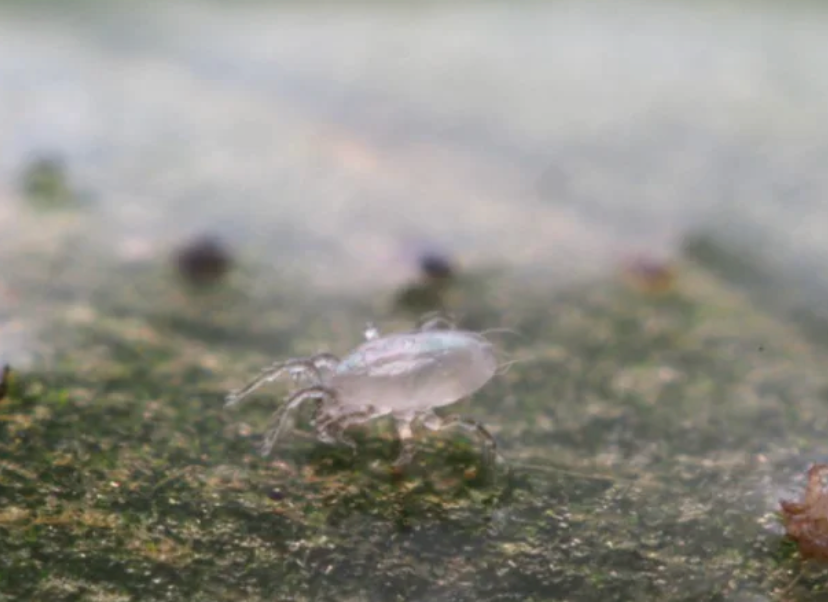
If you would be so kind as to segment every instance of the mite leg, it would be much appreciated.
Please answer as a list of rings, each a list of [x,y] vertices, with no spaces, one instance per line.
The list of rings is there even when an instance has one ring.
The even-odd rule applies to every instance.
[[[258,376],[242,388],[232,392],[225,397],[225,407],[229,408],[235,406],[263,385],[274,381],[283,374],[288,373],[298,380],[303,377],[307,377],[313,384],[321,384],[323,379],[319,368],[334,365],[338,361],[336,357],[330,354],[319,354],[305,358],[297,358],[275,363],[261,372]]]
[[[317,369],[325,369],[331,371],[335,371],[340,362],[340,358],[334,354],[328,353],[319,353],[308,358]]]
[[[322,386],[313,386],[299,391],[289,397],[285,404],[273,413],[261,447],[262,456],[268,456],[274,445],[289,427],[293,424],[296,411],[305,402],[312,399],[320,400],[324,403],[336,402],[336,393],[332,390]]]
[[[356,443],[344,433],[350,426],[367,421],[381,414],[374,408],[369,406],[351,411],[343,412],[333,416],[325,416],[320,412],[324,410],[324,405],[320,404],[317,413],[317,417],[314,421],[318,438],[324,442],[331,444],[340,443],[346,445],[355,451]]]
[[[393,465],[396,469],[410,463],[414,456],[415,450],[413,435],[414,435],[412,427],[415,417],[413,414],[403,414],[405,415],[395,416],[396,426],[397,432],[401,447],[399,454]]]
[[[315,370],[307,369],[301,366],[296,369],[291,370],[290,373],[295,383],[299,386],[311,386],[324,384],[324,373],[333,374],[341,361],[338,357],[330,353],[319,353],[302,360],[311,364]]]
[[[450,428],[460,428],[476,436],[483,443],[484,455],[487,463],[491,463],[500,458],[497,448],[497,442],[491,433],[481,424],[473,420],[456,415],[441,417],[434,413],[430,412],[421,418],[420,423],[426,428],[433,431],[439,431]]]

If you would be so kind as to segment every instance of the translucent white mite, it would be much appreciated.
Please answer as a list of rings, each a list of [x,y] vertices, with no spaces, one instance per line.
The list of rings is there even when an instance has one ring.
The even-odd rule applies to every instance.
[[[261,448],[262,455],[268,455],[279,438],[293,425],[296,411],[304,403],[312,400],[317,403],[313,421],[318,439],[328,443],[343,443],[355,449],[355,443],[344,434],[348,427],[389,414],[395,420],[402,448],[394,466],[404,465],[413,458],[413,433],[421,428],[434,431],[455,427],[470,431],[482,441],[487,461],[495,459],[496,443],[490,432],[476,422],[459,416],[439,417],[432,408],[449,405],[472,394],[486,384],[497,373],[498,365],[494,347],[482,334],[454,329],[454,325],[442,316],[423,321],[415,331],[381,336],[373,325],[365,331],[366,341],[342,359],[326,353],[275,363],[249,384],[227,396],[226,407],[235,406],[257,388],[287,373],[297,382],[308,384],[291,395],[273,415]]]

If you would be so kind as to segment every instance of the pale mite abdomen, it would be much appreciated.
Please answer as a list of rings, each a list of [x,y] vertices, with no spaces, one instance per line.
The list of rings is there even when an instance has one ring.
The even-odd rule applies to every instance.
[[[490,343],[475,333],[455,332],[444,333],[412,334],[394,336],[366,343],[344,359],[330,383],[340,393],[340,402],[346,405],[359,405],[370,404],[392,411],[419,410],[451,404],[473,393],[491,379],[497,368],[495,353]]]

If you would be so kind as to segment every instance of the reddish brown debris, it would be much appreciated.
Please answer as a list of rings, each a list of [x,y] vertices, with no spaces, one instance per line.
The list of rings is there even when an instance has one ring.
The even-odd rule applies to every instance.
[[[801,501],[780,501],[782,513],[782,519],[788,536],[796,542],[803,557],[824,561],[828,561],[828,490],[823,485],[822,480],[824,476],[828,475],[828,464],[815,464],[808,470],[808,481],[805,493]]]

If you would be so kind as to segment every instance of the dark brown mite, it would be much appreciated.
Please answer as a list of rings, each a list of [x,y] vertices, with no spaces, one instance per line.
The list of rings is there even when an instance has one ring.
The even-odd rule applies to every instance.
[[[808,470],[808,480],[803,498],[799,501],[784,500],[780,501],[783,523],[788,537],[797,543],[800,552],[804,558],[828,562],[828,491],[823,485],[822,480],[824,476],[828,475],[828,464],[815,464]]]
[[[177,251],[175,259],[179,273],[188,281],[195,284],[208,284],[213,283],[223,278],[232,267],[233,262],[229,252],[217,238],[209,236],[202,236],[192,241]]]

